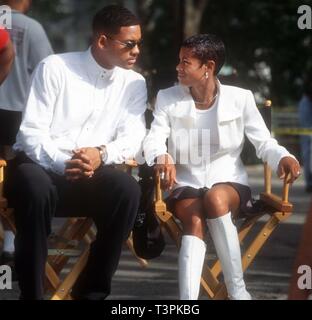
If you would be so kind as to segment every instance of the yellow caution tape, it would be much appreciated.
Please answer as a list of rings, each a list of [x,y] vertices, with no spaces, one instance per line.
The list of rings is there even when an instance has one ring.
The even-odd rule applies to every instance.
[[[272,131],[276,134],[281,135],[312,135],[312,128],[274,128]]]

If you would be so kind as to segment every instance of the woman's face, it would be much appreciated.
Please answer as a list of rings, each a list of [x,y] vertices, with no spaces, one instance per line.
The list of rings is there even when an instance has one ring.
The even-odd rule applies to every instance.
[[[178,79],[180,84],[185,85],[190,87],[200,83],[206,80],[205,74],[208,70],[206,65],[201,63],[201,61],[193,56],[192,49],[181,47],[179,55],[179,63],[176,68],[178,75]]]

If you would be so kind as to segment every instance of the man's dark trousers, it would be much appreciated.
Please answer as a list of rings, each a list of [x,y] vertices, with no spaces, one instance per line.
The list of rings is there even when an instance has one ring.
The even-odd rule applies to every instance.
[[[39,165],[24,157],[23,161],[18,160],[11,178],[10,201],[14,208],[17,232],[15,242],[15,258],[16,268],[22,299],[43,299],[44,295],[45,264],[47,257],[47,238],[51,232],[51,226],[52,218],[61,212],[73,216],[88,216],[93,218],[97,228],[96,240],[91,245],[89,258],[86,266],[80,275],[72,291],[72,296],[77,299],[103,299],[110,293],[112,276],[117,269],[123,243],[127,238],[133,226],[140,202],[140,189],[134,178],[126,173],[109,166],[102,166],[96,170],[93,178],[71,182],[66,180],[64,176],[60,176],[45,170]]]

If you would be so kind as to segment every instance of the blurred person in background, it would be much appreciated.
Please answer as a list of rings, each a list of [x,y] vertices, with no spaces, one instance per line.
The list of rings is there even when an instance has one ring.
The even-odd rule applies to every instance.
[[[312,130],[312,71],[310,71],[306,77],[304,87],[304,93],[299,103],[299,123],[302,128],[307,128]],[[304,169],[304,173],[306,189],[307,192],[312,192],[312,154],[311,156],[312,148],[312,140],[311,135],[301,135],[301,153]]]
[[[12,151],[12,146],[15,142],[16,135],[21,123],[22,113],[25,107],[28,92],[32,73],[37,65],[40,61],[53,53],[49,40],[43,28],[40,23],[26,15],[31,5],[31,0],[7,0],[5,1],[0,1],[0,5],[6,5],[10,7],[12,11],[12,25],[9,31],[15,52],[15,60],[10,72],[6,79],[0,87],[0,154],[8,163],[6,175],[10,175],[10,160],[15,157]],[[14,257],[14,236],[13,232],[9,230],[8,226],[2,220],[4,229],[4,240],[2,254],[0,260],[0,264],[8,264],[12,266]]]

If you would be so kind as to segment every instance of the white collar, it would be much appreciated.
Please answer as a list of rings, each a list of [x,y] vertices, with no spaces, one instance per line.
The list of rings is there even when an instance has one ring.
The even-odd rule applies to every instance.
[[[237,118],[242,114],[239,109],[235,104],[235,100],[233,96],[233,92],[230,90],[228,90],[228,87],[221,84],[217,78],[217,84],[219,93],[218,98],[217,104],[218,114],[218,121],[221,122],[228,121]],[[186,113],[190,116],[195,119],[196,115],[196,111],[194,102],[192,97],[190,93],[190,88],[186,86],[179,85],[181,89],[182,93],[182,98],[187,104],[186,108],[182,114]]]
[[[110,80],[114,80],[115,74],[116,76],[117,67],[111,68],[113,69],[108,69],[104,68],[98,64],[94,58],[92,52],[91,53],[91,48],[90,46],[86,52],[85,51],[86,65],[87,69],[90,76],[99,76],[104,79]]]

